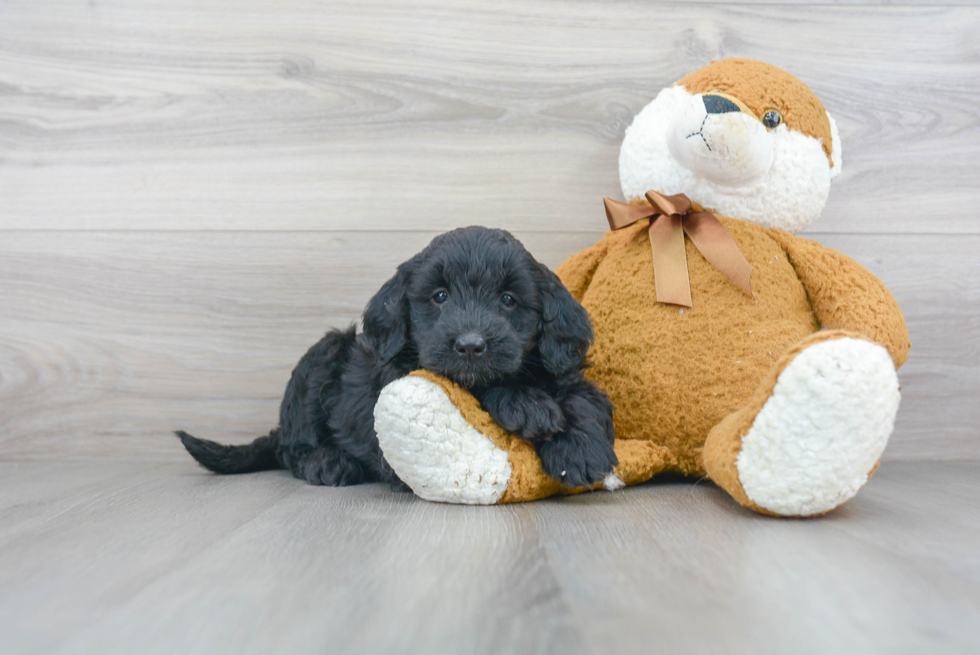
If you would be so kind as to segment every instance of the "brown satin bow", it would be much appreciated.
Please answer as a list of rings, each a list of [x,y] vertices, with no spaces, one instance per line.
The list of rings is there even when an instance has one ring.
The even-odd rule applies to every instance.
[[[707,261],[752,297],[751,282],[752,268],[725,227],[715,215],[707,211],[693,211],[692,201],[684,194],[665,196],[649,190],[645,195],[651,206],[623,204],[604,197],[606,213],[611,229],[618,230],[645,218],[651,218],[648,231],[652,252],[657,301],[692,307],[690,284],[684,240],[685,232]]]

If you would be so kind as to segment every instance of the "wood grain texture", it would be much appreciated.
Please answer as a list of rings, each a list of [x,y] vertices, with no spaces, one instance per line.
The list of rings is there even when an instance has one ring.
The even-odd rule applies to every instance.
[[[356,323],[366,302],[394,272],[395,266],[423,248],[436,233],[328,233],[130,232],[108,233],[12,232],[0,244],[0,307],[4,307],[0,335],[0,458],[159,455],[179,456],[170,432],[177,427],[239,439],[267,432],[278,418],[278,405],[293,365],[327,329]],[[593,242],[596,235],[530,235],[524,240],[543,261],[553,265]]]
[[[325,328],[349,324],[393,268],[441,230],[477,223],[513,229],[542,260],[553,266],[594,241],[605,225],[599,198],[618,194],[617,156],[624,129],[657,90],[718,56],[762,58],[790,70],[812,86],[837,118],[844,141],[844,170],[812,235],[864,263],[893,289],[909,319],[913,356],[900,375],[905,399],[887,458],[895,460],[980,458],[980,316],[976,171],[980,169],[980,7],[961,3],[649,3],[638,0],[401,2],[243,1],[0,1],[0,459],[184,457],[168,432],[178,426],[231,442],[249,439],[271,427],[288,373]]]
[[[0,342],[0,397],[6,399],[0,417],[0,459],[79,457],[180,458],[187,456],[169,432],[178,427],[214,439],[238,442],[266,433],[277,421],[279,401],[292,367],[327,328],[350,325],[396,265],[422,248],[435,233],[149,232],[104,233],[14,232],[0,244],[0,304],[5,310]],[[904,401],[886,459],[980,459],[980,410],[974,400],[980,393],[980,281],[969,263],[980,248],[980,236],[906,238],[901,235],[819,235],[821,241],[854,257],[890,286],[907,316],[913,348],[909,362],[900,372]],[[516,233],[531,251],[551,267],[598,239],[600,234]]]
[[[814,88],[841,124],[845,162],[819,230],[837,232],[979,233],[975,172],[980,164],[980,122],[974,100],[980,93],[980,7],[930,7],[646,3],[471,0],[465,3],[333,2],[240,3],[206,2],[133,3],[116,1],[90,4],[5,2],[0,42],[0,195],[4,200],[0,229],[388,229],[394,224],[441,231],[473,219],[509,228],[596,230],[598,198],[619,193],[616,164],[621,136],[632,118],[660,89],[715,57],[744,56],[765,59],[792,71]]]
[[[710,484],[664,483],[505,507],[465,507],[431,504],[376,484],[340,489],[307,486],[281,471],[221,478],[184,463],[0,463],[0,625],[5,653],[324,653],[650,653],[825,653],[830,652],[971,653],[980,648],[980,558],[978,554],[980,473],[977,463],[908,463],[885,465],[855,500],[826,517],[812,520],[779,520],[751,514]]]

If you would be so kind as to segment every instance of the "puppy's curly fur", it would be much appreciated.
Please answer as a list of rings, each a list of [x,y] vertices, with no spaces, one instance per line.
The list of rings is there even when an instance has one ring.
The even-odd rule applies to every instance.
[[[509,232],[469,226],[442,235],[401,267],[370,301],[363,315],[363,334],[353,328],[330,331],[304,355],[291,375],[281,407],[279,427],[247,446],[225,446],[177,432],[188,452],[206,468],[219,473],[240,473],[282,467],[313,484],[340,486],[372,481],[400,483],[382,455],[374,429],[373,409],[383,386],[421,367],[450,378],[470,390],[499,426],[533,443],[547,474],[569,486],[589,485],[601,480],[618,464],[613,448],[612,406],[604,394],[583,377],[592,331],[587,313],[550,270],[536,261]]]

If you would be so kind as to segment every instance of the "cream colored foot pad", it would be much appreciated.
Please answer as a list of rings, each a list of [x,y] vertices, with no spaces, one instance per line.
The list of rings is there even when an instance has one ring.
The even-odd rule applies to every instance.
[[[376,432],[385,458],[397,474],[418,496],[429,501],[468,504],[494,504],[501,498],[507,488],[512,472],[507,453],[467,422],[438,385],[418,377],[405,377],[386,386],[382,391],[374,411]]]
[[[742,441],[742,447],[736,463],[741,484],[751,501],[771,511],[783,515],[803,516],[827,512],[852,498],[863,485],[883,452],[892,431],[900,397],[895,367],[885,348],[859,339],[842,338],[815,344],[798,355],[780,375],[773,391]]]

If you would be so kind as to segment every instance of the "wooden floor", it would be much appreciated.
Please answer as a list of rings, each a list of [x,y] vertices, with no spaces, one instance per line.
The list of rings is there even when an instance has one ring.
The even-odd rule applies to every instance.
[[[222,478],[185,463],[0,463],[0,629],[4,653],[318,653],[596,653],[977,653],[980,645],[980,463],[886,464],[855,500],[827,517],[810,520],[776,520],[743,511],[714,486],[677,481],[506,507],[466,507],[431,504],[376,484],[342,489],[309,487],[280,471]]]

